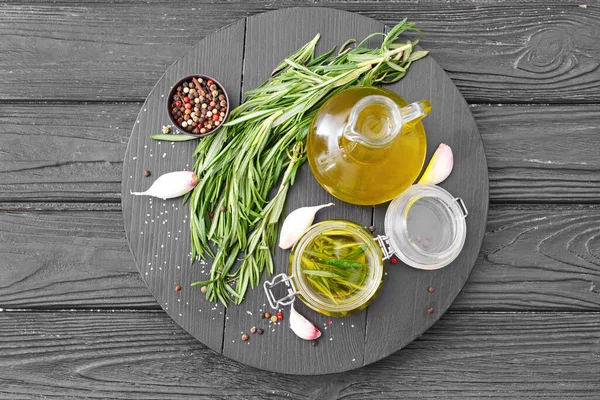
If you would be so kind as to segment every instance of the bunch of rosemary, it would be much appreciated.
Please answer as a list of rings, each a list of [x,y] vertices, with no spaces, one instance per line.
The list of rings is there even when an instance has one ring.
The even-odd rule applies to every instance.
[[[209,279],[193,285],[207,285],[206,297],[211,301],[219,301],[226,305],[232,300],[238,305],[243,299],[247,288],[257,286],[265,267],[270,275],[273,271],[272,253],[276,242],[278,224],[289,188],[293,183],[297,170],[305,160],[305,139],[310,123],[319,107],[334,94],[351,86],[396,82],[404,76],[412,62],[426,56],[427,51],[413,51],[417,41],[394,43],[402,32],[417,29],[405,19],[386,34],[379,48],[371,49],[364,46],[368,39],[381,33],[372,34],[352,49],[353,40],[346,42],[335,56],[335,48],[315,58],[315,48],[319,35],[283,61],[260,87],[246,92],[244,102],[231,112],[230,119],[218,132],[201,140],[194,154],[197,159],[193,168],[200,181],[186,199],[190,200],[191,219],[192,260],[210,255],[213,260]],[[271,191],[279,183],[279,187],[274,197],[268,198]],[[233,268],[239,256],[242,264]]]

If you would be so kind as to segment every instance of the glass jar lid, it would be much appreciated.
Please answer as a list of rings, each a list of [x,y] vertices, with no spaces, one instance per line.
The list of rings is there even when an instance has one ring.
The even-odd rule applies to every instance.
[[[390,246],[393,251],[405,264],[418,269],[432,270],[441,268],[449,264],[457,257],[465,243],[466,235],[466,225],[465,218],[468,213],[461,199],[455,197],[439,186],[428,184],[418,184],[410,187],[391,202],[385,216],[385,232]]]
[[[316,311],[327,315],[340,316],[363,309],[373,300],[381,286],[384,270],[383,256],[380,248],[368,230],[358,224],[345,220],[328,220],[316,224],[306,231],[292,250],[290,272],[301,300],[308,306]]]

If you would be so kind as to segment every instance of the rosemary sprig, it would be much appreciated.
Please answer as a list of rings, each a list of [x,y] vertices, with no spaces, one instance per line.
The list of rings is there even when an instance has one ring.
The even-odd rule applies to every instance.
[[[417,29],[405,19],[385,35],[381,47],[373,49],[365,47],[366,42],[373,34],[353,48],[348,47],[355,41],[351,40],[342,45],[339,53],[334,56],[335,48],[315,58],[315,48],[319,35],[281,62],[275,69],[272,76],[257,88],[247,92],[244,102],[231,112],[230,119],[218,132],[200,141],[194,154],[196,158],[194,169],[200,180],[188,199],[190,204],[192,260],[210,255],[213,259],[210,278],[194,285],[207,285],[206,297],[211,301],[220,301],[226,306],[231,300],[238,304],[242,301],[248,287],[256,287],[265,268],[271,274],[273,270],[272,254],[276,240],[278,224],[289,188],[293,183],[297,170],[305,160],[304,144],[309,125],[319,107],[334,94],[351,86],[396,82],[405,75],[411,63],[425,56],[426,51],[412,51],[417,41],[408,41],[403,44],[394,43],[402,32]],[[238,267],[233,268],[239,256],[242,260]],[[277,193],[270,193],[279,184]]]

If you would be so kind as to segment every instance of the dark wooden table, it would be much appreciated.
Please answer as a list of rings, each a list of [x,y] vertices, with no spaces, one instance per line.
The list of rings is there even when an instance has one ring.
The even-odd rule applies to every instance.
[[[487,231],[480,257],[468,282],[448,313],[425,335],[400,352],[370,366],[347,373],[313,377],[288,376],[256,370],[218,355],[191,338],[162,312],[140,279],[125,239],[120,212],[122,161],[129,135],[142,101],[173,59],[210,32],[246,16],[276,8],[303,5],[302,1],[108,2],[61,1],[44,3],[19,0],[0,6],[0,308],[0,398],[11,398],[253,398],[336,399],[441,397],[516,397],[597,398],[600,388],[600,37],[600,3],[590,0],[556,2],[484,1],[360,1],[316,3],[368,15],[390,25],[407,16],[424,31],[422,46],[445,68],[471,105],[485,144],[490,180],[490,208]]]

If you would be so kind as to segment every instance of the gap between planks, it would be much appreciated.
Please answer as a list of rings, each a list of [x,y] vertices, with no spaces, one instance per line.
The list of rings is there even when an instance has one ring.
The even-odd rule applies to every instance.
[[[62,309],[25,308],[0,308],[0,313],[41,313],[56,314],[60,313],[67,314],[81,313],[112,314],[147,314],[156,315],[167,314],[163,309],[118,309],[96,308],[84,308],[80,309],[76,308]],[[447,310],[444,315],[526,315],[550,315],[573,314],[600,315],[600,311],[596,310],[583,310],[539,310],[531,311],[527,310],[505,311],[488,311],[480,310],[476,311],[456,310]]]

